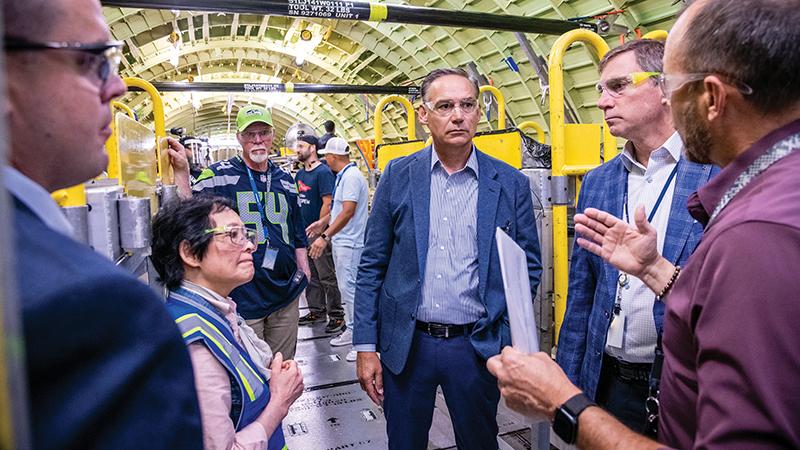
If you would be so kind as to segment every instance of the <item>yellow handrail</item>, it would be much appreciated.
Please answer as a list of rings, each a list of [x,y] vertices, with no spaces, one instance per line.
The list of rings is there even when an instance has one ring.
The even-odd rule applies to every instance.
[[[523,130],[527,128],[532,128],[537,134],[537,141],[541,143],[545,143],[545,133],[542,127],[537,123],[533,121],[526,121],[517,125],[517,129]]]
[[[504,97],[500,90],[493,86],[488,85],[484,85],[479,87],[479,94],[483,94],[487,92],[491,92],[497,100],[498,104],[498,130],[505,129],[506,116],[505,109],[505,102]]]
[[[120,175],[120,162],[117,135],[116,120],[114,114],[115,108],[121,110],[127,114],[131,119],[136,120],[136,116],[134,112],[130,107],[123,103],[118,101],[111,101],[112,117],[111,126],[113,131],[106,145],[109,158],[109,162],[107,170],[108,178],[113,179],[117,179],[119,184],[122,185],[122,181]]]
[[[566,33],[559,37],[552,47],[549,57],[550,113],[550,128],[552,155],[552,177],[564,177],[586,172],[587,167],[567,167],[566,162],[566,126],[564,116],[565,111],[563,64],[564,55],[569,47],[576,42],[583,42],[594,48],[600,59],[610,50],[608,44],[596,33],[583,29],[577,29]],[[555,324],[555,342],[558,342],[559,332],[564,319],[568,286],[568,276],[569,270],[568,259],[567,204],[553,204],[553,264]],[[604,143],[605,161],[610,160],[617,153],[616,140],[609,134],[607,124],[604,124]]]
[[[154,127],[156,142],[155,142],[158,165],[158,176],[167,183],[172,183],[171,166],[166,163],[167,159],[162,159],[161,148],[162,139],[167,137],[165,126],[165,118],[163,102],[159,93],[153,85],[145,80],[139,78],[129,77],[122,79],[127,86],[140,88],[149,94],[153,103]],[[169,176],[165,177],[165,170]]]
[[[653,30],[643,35],[641,39],[652,39],[656,40],[667,41],[666,40],[668,36],[668,32],[664,30]]]
[[[112,101],[111,103],[112,109],[117,108],[121,110],[127,114],[130,118],[135,120],[137,119],[135,114],[133,110],[127,105],[121,102],[117,101]]]
[[[413,106],[409,100],[404,97],[397,95],[389,95],[381,99],[375,107],[375,111],[373,124],[375,132],[375,145],[377,146],[383,144],[383,133],[382,129],[383,109],[386,105],[392,102],[397,102],[403,105],[407,112],[407,121],[408,125],[407,136],[409,141],[416,139],[416,132],[415,128],[416,124],[415,114]]]

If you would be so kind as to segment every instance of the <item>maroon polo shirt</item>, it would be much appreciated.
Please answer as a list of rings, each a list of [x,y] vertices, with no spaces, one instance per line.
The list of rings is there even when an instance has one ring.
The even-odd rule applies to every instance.
[[[800,448],[800,288],[800,149],[772,165],[741,190],[706,230],[702,240],[666,300],[664,339],[665,363],[662,376],[660,440],[669,446],[682,449],[697,448],[737,449]],[[742,154],[688,200],[692,217],[705,224],[716,206],[740,174],[757,158],[778,142],[800,133],[800,119],[767,135]]]

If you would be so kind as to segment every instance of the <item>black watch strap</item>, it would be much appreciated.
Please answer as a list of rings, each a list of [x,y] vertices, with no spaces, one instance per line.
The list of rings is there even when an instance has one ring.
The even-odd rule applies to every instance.
[[[577,441],[578,433],[578,416],[587,408],[596,404],[583,393],[579,393],[568,400],[556,410],[553,428],[557,435],[568,444],[573,444]]]

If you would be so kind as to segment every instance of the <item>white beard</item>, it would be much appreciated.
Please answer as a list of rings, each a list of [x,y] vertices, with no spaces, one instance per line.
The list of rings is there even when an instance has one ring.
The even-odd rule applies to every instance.
[[[259,164],[266,162],[268,160],[269,156],[266,151],[262,153],[256,153],[258,154],[252,153],[250,154],[250,158],[254,163]]]

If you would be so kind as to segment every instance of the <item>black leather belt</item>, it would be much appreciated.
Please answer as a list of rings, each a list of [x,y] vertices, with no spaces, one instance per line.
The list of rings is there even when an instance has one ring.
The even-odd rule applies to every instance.
[[[417,329],[433,337],[442,338],[449,338],[471,333],[475,323],[473,323],[458,325],[435,323],[431,323],[420,321],[416,321],[416,329]]]
[[[617,359],[605,353],[602,361],[603,368],[607,370],[615,377],[624,382],[645,383],[649,380],[652,364],[642,363],[631,363]]]

